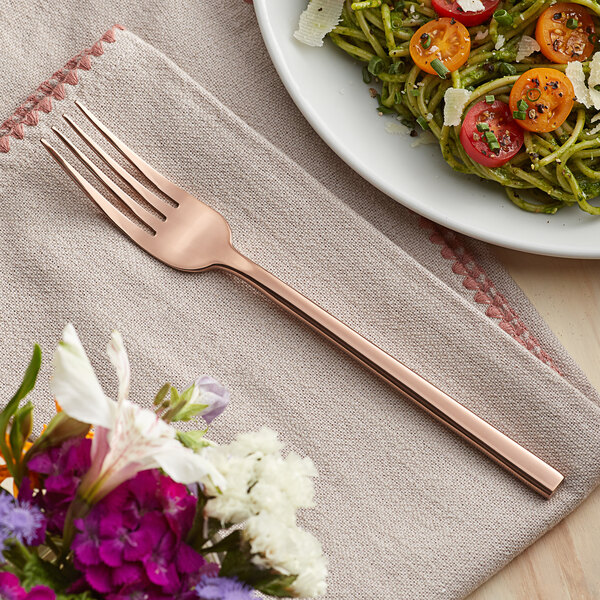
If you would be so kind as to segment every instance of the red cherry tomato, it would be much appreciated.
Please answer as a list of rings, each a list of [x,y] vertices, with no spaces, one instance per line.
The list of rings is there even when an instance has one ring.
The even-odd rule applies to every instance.
[[[432,6],[439,16],[453,18],[468,27],[478,25],[488,20],[492,15],[499,4],[500,0],[481,0],[484,6],[483,10],[475,12],[466,12],[461,8],[456,0],[432,0]]]
[[[464,118],[460,133],[460,141],[470,158],[476,162],[486,167],[492,168],[501,166],[512,158],[518,153],[524,142],[523,130],[512,117],[512,113],[508,105],[502,101],[496,100],[489,105],[485,100],[479,102],[472,107]],[[490,148],[490,144],[486,139],[486,131],[494,134],[500,147],[495,151]]]

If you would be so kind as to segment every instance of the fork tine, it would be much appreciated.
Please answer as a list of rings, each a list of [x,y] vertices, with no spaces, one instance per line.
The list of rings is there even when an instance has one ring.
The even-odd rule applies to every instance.
[[[46,139],[40,139],[42,144],[63,169],[79,186],[89,198],[99,206],[99,207],[116,226],[122,230],[135,242],[143,247],[152,239],[152,236],[134,223],[116,208],[70,165]]]
[[[134,166],[165,194],[178,204],[191,195],[165,177],[142,159],[125,144],[93,115],[81,102],[75,101],[76,105],[90,121],[119,152]]]
[[[110,156],[75,123],[69,115],[63,113],[63,117],[70,126],[86,143],[97,155],[101,158],[127,183],[134,189],[152,206],[165,217],[173,210],[172,206],[165,202],[149,190],[138,181]]]
[[[86,156],[59,130],[52,126],[52,130],[61,140],[102,183],[107,187],[124,203],[133,211],[140,220],[155,231],[157,231],[163,221],[145,209],[134,200],[117,185]]]

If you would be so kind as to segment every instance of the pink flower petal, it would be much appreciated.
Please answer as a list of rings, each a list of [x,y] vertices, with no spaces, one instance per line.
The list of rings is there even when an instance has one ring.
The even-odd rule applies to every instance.
[[[24,600],[55,600],[56,596],[53,590],[45,586],[34,586],[26,596]]]
[[[112,591],[111,578],[111,569],[103,564],[99,564],[88,567],[85,574],[86,579],[90,586],[96,591],[102,593],[107,593]]]

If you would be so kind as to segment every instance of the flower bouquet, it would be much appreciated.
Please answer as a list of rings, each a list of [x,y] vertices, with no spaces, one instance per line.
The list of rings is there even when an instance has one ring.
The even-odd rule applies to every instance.
[[[0,493],[0,551],[4,558],[0,575],[0,598],[7,600],[168,600],[245,600],[258,597],[256,590],[274,597],[310,597],[325,593],[326,564],[318,540],[296,524],[296,509],[313,506],[313,478],[316,474],[312,461],[290,452],[284,459],[276,432],[267,429],[239,435],[231,444],[218,446],[206,438],[207,429],[178,430],[175,424],[200,416],[207,425],[224,410],[230,394],[211,377],[202,377],[181,393],[167,383],[154,398],[153,411],[128,401],[130,378],[129,362],[119,332],[113,333],[107,352],[120,380],[116,402],[105,395],[73,327],[69,324],[54,355],[51,385],[58,411],[39,436],[32,442],[33,403],[21,403],[34,387],[42,357],[37,345],[20,387],[0,415],[0,450],[5,463],[1,468],[4,489]]]

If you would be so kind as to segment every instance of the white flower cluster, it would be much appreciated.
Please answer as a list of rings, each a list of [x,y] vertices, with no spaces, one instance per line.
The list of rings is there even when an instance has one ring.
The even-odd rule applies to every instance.
[[[224,525],[232,525],[245,522],[243,537],[250,545],[254,563],[266,568],[273,568],[286,575],[298,575],[291,588],[294,594],[301,597],[319,596],[325,593],[327,568],[320,544],[316,538],[296,525],[296,510],[314,506],[313,499],[314,492],[312,479],[317,473],[312,460],[290,452],[285,458],[280,454],[283,446],[274,431],[264,428],[260,431],[241,434],[229,445],[208,448],[205,455],[226,480],[226,488],[222,491],[208,477],[203,482],[206,494],[211,497],[205,506],[206,515],[219,520]]]

